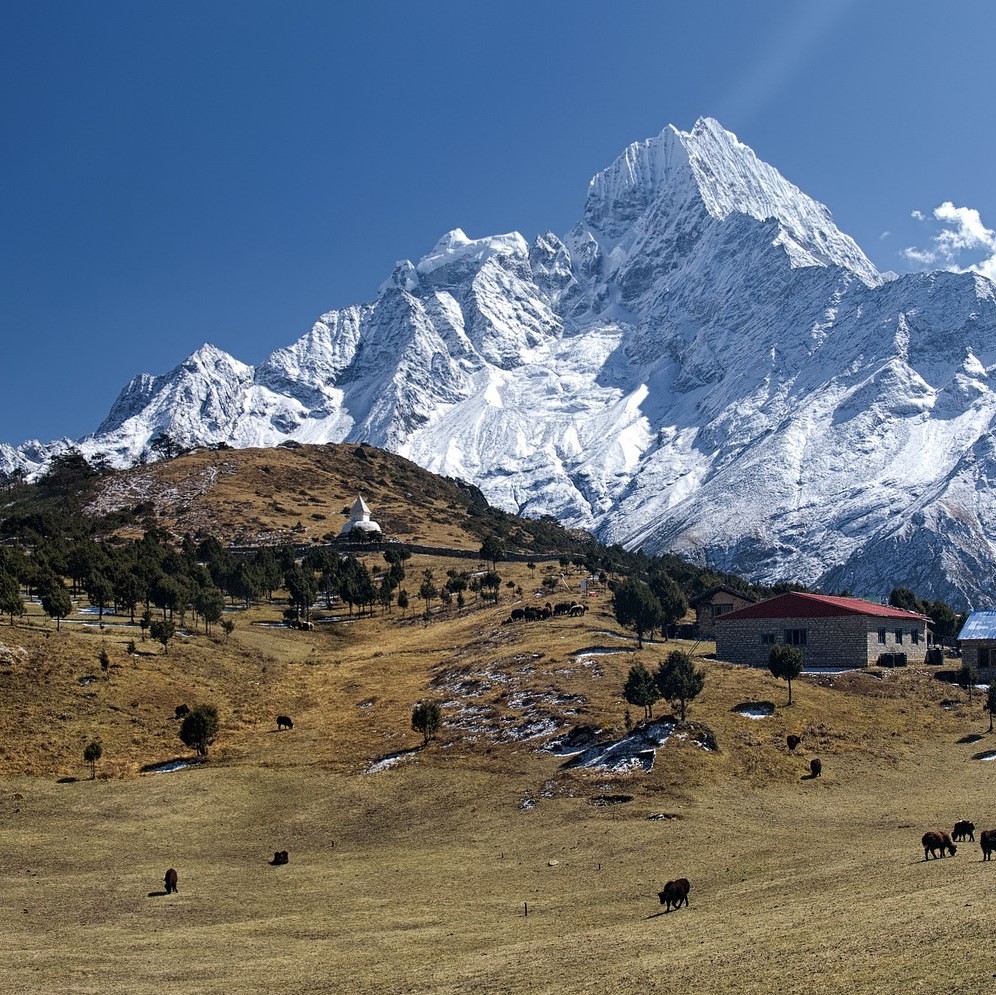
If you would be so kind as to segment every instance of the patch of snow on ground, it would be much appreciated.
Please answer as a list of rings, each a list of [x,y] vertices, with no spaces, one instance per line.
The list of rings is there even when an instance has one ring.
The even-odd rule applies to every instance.
[[[417,750],[405,750],[394,753],[385,755],[372,763],[364,770],[364,773],[371,774],[383,771],[395,766],[404,760],[410,759],[416,754]]]
[[[141,769],[145,773],[168,773],[173,772],[191,767],[190,761],[180,760],[174,760],[146,766]]]
[[[740,716],[754,720],[763,719],[773,716],[775,711],[775,707],[772,703],[764,702],[749,702],[736,707],[734,710]]]
[[[670,719],[661,719],[637,727],[617,741],[594,745],[564,763],[564,767],[573,768],[599,769],[619,773],[634,771],[648,772],[652,769],[657,750],[665,744],[675,730],[675,722]]]

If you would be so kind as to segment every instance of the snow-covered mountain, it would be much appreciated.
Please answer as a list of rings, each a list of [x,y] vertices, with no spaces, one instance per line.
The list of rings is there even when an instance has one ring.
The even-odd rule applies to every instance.
[[[794,579],[829,589],[881,597],[897,584],[974,607],[996,605],[996,450],[991,439],[996,397],[989,377],[996,367],[996,285],[972,274],[882,275],[820,206],[714,121],[704,118],[688,133],[670,126],[654,139],[634,144],[591,181],[581,221],[563,237],[545,232],[530,243],[517,233],[474,239],[454,229],[418,262],[400,261],[373,303],[324,314],[307,334],[254,369],[207,345],[164,376],[137,376],[121,393],[103,424],[78,446],[122,464],[136,460],[160,431],[188,444],[274,445],[280,442],[366,441],[402,453],[430,470],[476,482],[494,504],[528,515],[549,515],[629,547],[668,551],[761,580]],[[0,468],[39,467],[54,449],[34,443],[17,450],[0,446]]]

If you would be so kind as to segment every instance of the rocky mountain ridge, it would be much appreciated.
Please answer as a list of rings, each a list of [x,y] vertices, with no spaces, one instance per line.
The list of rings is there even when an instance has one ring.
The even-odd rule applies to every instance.
[[[993,458],[992,425],[996,403],[989,376],[996,365],[996,286],[973,273],[880,274],[855,243],[836,228],[827,209],[801,192],[714,121],[702,119],[687,133],[670,126],[655,138],[632,145],[591,183],[580,222],[561,238],[549,231],[529,242],[517,233],[474,239],[454,229],[418,262],[400,261],[372,303],[327,313],[300,339],[253,368],[207,345],[164,376],[139,375],[126,387],[97,431],[77,444],[86,453],[104,452],[117,465],[136,461],[161,431],[185,443],[272,446],[282,442],[365,441],[397,452],[434,472],[471,481],[501,508],[592,529],[602,541],[671,552],[766,583],[790,577],[822,588],[881,598],[895,585],[977,608],[994,604]],[[36,444],[0,448],[0,468],[37,469],[54,449]]]

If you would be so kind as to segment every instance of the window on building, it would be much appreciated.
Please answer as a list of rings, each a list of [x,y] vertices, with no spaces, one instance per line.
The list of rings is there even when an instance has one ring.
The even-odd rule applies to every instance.
[[[761,633],[761,641],[762,645],[774,645],[776,640],[774,632],[769,632],[767,633]]]
[[[878,637],[878,643],[884,645],[886,642],[886,628],[879,628],[877,633]]]
[[[903,636],[904,634],[902,629],[895,629],[895,640],[897,645],[902,645],[903,641]]]
[[[807,646],[807,629],[786,629],[784,632],[784,640],[785,644],[795,646]]]
[[[920,634],[918,630],[914,629],[910,631],[910,639],[912,644],[918,644],[920,641]]]

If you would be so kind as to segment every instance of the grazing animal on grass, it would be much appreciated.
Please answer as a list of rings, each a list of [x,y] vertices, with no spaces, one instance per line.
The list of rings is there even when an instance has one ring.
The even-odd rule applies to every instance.
[[[980,843],[983,853],[983,860],[987,861],[991,859],[991,855],[996,849],[996,830],[983,830],[980,834]]]
[[[510,618],[512,622],[525,620],[526,614],[525,610],[521,608],[511,610]]]
[[[287,850],[275,851],[273,859],[270,863],[275,866],[287,864],[289,859]]]
[[[553,614],[558,617],[569,613],[572,607],[572,602],[561,602],[555,604],[553,607]]]
[[[972,822],[965,820],[959,820],[955,825],[953,829],[952,836],[953,840],[963,842],[967,840],[975,842],[974,832],[976,828]]]
[[[821,777],[822,773],[822,764],[820,759],[815,758],[810,761],[811,777],[814,778]]]
[[[178,888],[177,884],[178,878],[177,871],[171,868],[166,871],[164,878],[164,883],[167,895],[171,893],[178,893]]]
[[[584,615],[587,610],[587,605],[583,604],[575,603],[571,605],[568,613],[572,617],[580,617]]]
[[[935,859],[944,857],[946,849],[952,857],[956,854],[957,848],[953,843],[948,833],[941,831],[928,831],[922,836],[922,842],[926,862],[932,855]]]
[[[786,737],[787,746],[790,752],[794,752],[801,742],[801,737],[797,735],[791,734]]]
[[[276,720],[278,731],[285,729],[293,729],[293,721],[289,716],[283,715],[277,715]]]
[[[690,889],[689,879],[679,878],[665,884],[663,890],[658,893],[660,903],[666,906],[665,913],[669,912],[672,906],[676,909],[680,908],[683,902],[687,908],[689,901],[688,896]]]
[[[184,718],[190,711],[189,706],[185,704],[181,704],[176,706],[175,711],[175,718],[180,719]]]
[[[298,628],[303,631],[314,631],[314,623],[311,621],[305,621],[303,620],[298,622]]]

